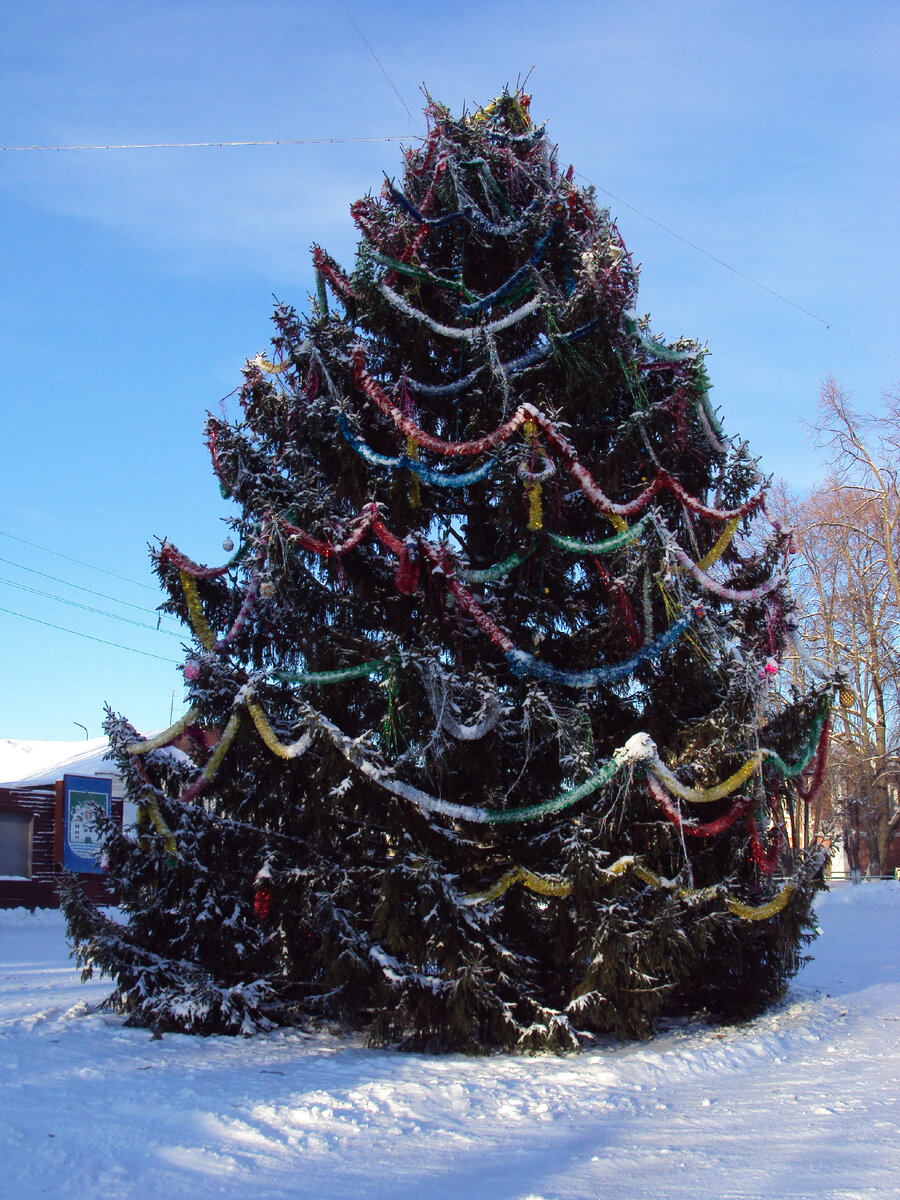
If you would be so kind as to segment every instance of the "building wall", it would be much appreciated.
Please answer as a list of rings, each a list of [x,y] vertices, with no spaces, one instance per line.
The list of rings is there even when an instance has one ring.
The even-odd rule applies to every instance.
[[[57,885],[60,869],[55,860],[56,828],[56,789],[53,783],[26,788],[20,787],[0,788],[0,812],[29,815],[33,818],[31,879],[0,877],[0,907],[59,907]],[[99,903],[109,903],[111,899],[103,875],[80,875],[82,886],[90,898]],[[112,818],[122,822],[122,800],[114,798],[112,802]]]

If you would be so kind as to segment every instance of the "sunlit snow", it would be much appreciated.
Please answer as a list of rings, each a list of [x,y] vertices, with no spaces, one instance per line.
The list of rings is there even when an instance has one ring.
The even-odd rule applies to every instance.
[[[223,1196],[249,1200],[401,1200],[659,1200],[666,1197],[772,1200],[871,1200],[897,1194],[896,1139],[900,1109],[900,883],[840,884],[817,905],[823,933],[784,1004],[750,1024],[718,1029],[695,1023],[671,1025],[654,1042],[605,1045],[575,1057],[425,1056],[367,1049],[356,1039],[283,1031],[250,1039],[169,1035],[157,1040],[94,1008],[110,989],[107,980],[81,984],[67,953],[61,914],[0,909],[0,1191],[13,1199],[98,1196],[124,1200],[202,1200]]]

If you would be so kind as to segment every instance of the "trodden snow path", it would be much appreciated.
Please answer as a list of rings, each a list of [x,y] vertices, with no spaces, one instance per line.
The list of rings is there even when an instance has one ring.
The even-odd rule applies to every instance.
[[[223,1196],[249,1200],[402,1200],[656,1200],[666,1197],[772,1200],[867,1200],[900,1194],[896,1149],[900,1112],[900,883],[837,886],[818,903],[822,935],[784,1005],[749,1024],[716,1030],[697,1023],[676,1025],[650,1043],[609,1046],[565,1058],[425,1056],[367,1050],[356,1040],[286,1031],[249,1040],[168,1035],[158,1041],[93,1008],[110,991],[107,980],[82,985],[69,957],[59,912],[0,911],[0,1194],[12,1200],[93,1196],[107,1200],[201,1200]]]

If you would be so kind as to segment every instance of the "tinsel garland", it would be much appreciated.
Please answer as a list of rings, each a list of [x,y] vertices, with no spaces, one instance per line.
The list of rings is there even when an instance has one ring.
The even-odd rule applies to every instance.
[[[565,897],[571,893],[572,887],[570,882],[555,877],[539,874],[521,866],[516,866],[505,872],[490,888],[482,892],[465,894],[465,902],[471,905],[490,902],[500,897],[514,884],[519,883],[537,894],[558,897]]]
[[[569,670],[556,667],[523,650],[513,649],[506,651],[506,657],[514,674],[526,675],[549,682],[577,688],[590,688],[619,681],[632,675],[644,664],[651,661],[665,651],[684,633],[695,617],[702,614],[702,607],[695,602],[662,634],[646,644],[629,658],[619,663],[605,666],[580,670]]]
[[[202,645],[208,651],[224,649],[236,638],[242,629],[256,600],[259,583],[258,575],[254,572],[247,589],[240,609],[230,629],[221,639],[217,639],[206,620],[199,597],[195,579],[183,570],[179,570],[179,577],[188,607],[191,625]]]
[[[535,145],[545,137],[545,123],[540,124],[527,132],[514,134],[495,128],[486,128],[484,132],[489,139],[499,144],[514,145]]]
[[[223,566],[215,568],[199,565],[177,550],[174,546],[167,542],[163,542],[159,552],[159,560],[161,564],[171,563],[193,579],[211,579],[220,577],[226,574],[233,564],[233,561]]]
[[[641,349],[661,363],[671,366],[681,373],[682,367],[689,365],[696,368],[696,376],[694,380],[698,393],[697,414],[702,428],[712,449],[722,458],[728,454],[725,434],[709,399],[709,383],[702,365],[703,352],[699,350],[680,351],[666,346],[645,334],[640,328],[636,314],[632,312],[624,315],[625,333],[635,338]],[[645,364],[645,370],[654,364]]]
[[[555,548],[581,555],[601,555],[614,552],[640,538],[648,526],[652,524],[652,518],[648,513],[633,525],[627,527],[612,537],[598,542],[587,542],[554,533],[548,530],[544,530],[544,536]]]
[[[325,716],[307,705],[302,705],[302,711],[308,723],[322,731],[348,762],[383,790],[413,803],[425,813],[437,813],[450,818],[480,824],[505,824],[540,818],[563,810],[583,800],[608,783],[624,767],[635,761],[628,745],[616,751],[610,760],[593,776],[576,787],[539,804],[515,809],[495,810],[453,803],[431,795],[414,786],[395,779],[391,768],[380,767],[366,759],[358,741],[347,736]]]
[[[409,318],[425,326],[438,335],[453,339],[471,341],[485,335],[491,335],[511,327],[533,315],[547,302],[541,293],[520,308],[504,317],[486,324],[462,327],[448,326],[434,320],[425,313],[416,308],[383,281],[378,284],[378,289],[384,298],[395,308]]]
[[[596,322],[590,321],[584,325],[566,334],[551,334],[548,341],[534,347],[517,358],[496,364],[495,368],[505,377],[511,377],[523,372],[543,361],[547,357],[587,336],[596,328]],[[446,384],[433,385],[407,378],[409,390],[430,397],[446,397],[462,394],[491,364],[486,362],[462,378]]]
[[[292,368],[294,364],[292,360],[288,359],[278,363],[272,363],[260,353],[248,362],[252,365],[258,367],[267,374],[278,375]]]
[[[390,469],[407,469],[420,479],[429,485],[446,488],[461,488],[471,486],[487,478],[497,466],[496,460],[489,459],[479,467],[465,473],[449,474],[442,470],[436,470],[412,457],[409,453],[398,456],[383,455],[373,450],[353,432],[344,414],[338,413],[338,422],[341,433],[354,451],[367,462],[374,466]]]
[[[506,710],[496,703],[490,706],[485,717],[474,725],[461,725],[448,710],[443,677],[440,668],[435,667],[430,670],[423,670],[422,674],[426,695],[438,726],[452,736],[463,741],[473,741],[480,740],[493,730]]]
[[[720,884],[697,889],[674,885],[646,868],[631,856],[625,856],[607,868],[601,868],[602,872],[611,877],[617,877],[630,870],[644,882],[657,889],[671,890],[679,899],[706,900],[722,895],[726,906],[732,914],[742,919],[755,921],[768,919],[783,910],[795,889],[794,881],[789,881],[771,901],[759,906],[748,905],[728,895]],[[571,894],[572,884],[567,880],[535,873],[521,866],[516,866],[507,871],[488,889],[482,892],[464,894],[464,901],[470,905],[493,902],[518,882],[537,894],[556,897],[565,897]]]
[[[730,519],[726,524],[720,536],[714,545],[695,565],[700,571],[705,572],[716,563],[731,543],[740,523],[740,518],[736,517]]]
[[[561,224],[555,219],[546,232],[538,241],[531,255],[507,280],[491,293],[479,299],[473,299],[459,306],[459,314],[464,317],[476,315],[506,300],[520,287],[533,277],[534,270],[541,261],[552,239]]]
[[[652,776],[670,792],[682,799],[692,803],[708,803],[723,799],[734,792],[764,765],[770,766],[784,778],[796,778],[808,767],[820,741],[828,714],[827,706],[813,720],[811,727],[797,760],[789,765],[775,750],[764,748],[754,751],[742,765],[730,776],[720,783],[707,788],[697,788],[684,785],[661,760],[652,739],[647,734],[635,735],[644,741],[642,757],[647,766],[648,774]]]
[[[623,314],[623,321],[626,333],[637,341],[643,350],[659,361],[671,364],[694,363],[703,356],[701,350],[678,350],[667,346],[645,334],[640,327],[637,316],[634,312]]]
[[[125,752],[129,755],[142,755],[163,747],[169,744],[186,731],[188,727],[196,722],[199,716],[199,707],[191,706],[187,712],[177,721],[167,729],[146,740],[125,745]]]
[[[747,813],[753,803],[753,796],[742,796],[737,799],[727,813],[709,822],[699,823],[684,817],[652,773],[648,773],[647,778],[648,790],[670,821],[687,835],[698,837],[709,837],[718,835],[728,829]]]
[[[500,580],[524,564],[537,548],[536,538],[525,550],[515,551],[504,559],[487,568],[475,568],[459,565],[456,572],[468,583],[483,584]]]
[[[216,637],[206,620],[199,597],[195,579],[184,570],[179,569],[179,577],[181,585],[187,604],[191,626],[198,639],[206,650],[211,651],[216,648]]]
[[[709,519],[725,521],[747,515],[762,504],[765,494],[764,489],[734,509],[719,509],[705,504],[693,496],[664,470],[658,470],[656,476],[637,497],[625,504],[617,504],[606,496],[577,457],[575,449],[543,412],[530,403],[521,404],[511,418],[483,437],[466,442],[453,442],[428,434],[397,407],[365,369],[365,348],[358,344],[353,351],[354,374],[358,386],[395,424],[404,435],[413,437],[421,447],[435,453],[451,456],[468,456],[486,452],[504,441],[528,421],[533,421],[562,459],[565,467],[587,498],[602,513],[614,513],[623,518],[638,515],[659,491],[668,490],[692,511]]]
[[[832,719],[832,715],[829,711],[821,731],[816,751],[816,757],[812,777],[808,786],[804,786],[798,783],[797,788],[798,795],[808,804],[814,801],[817,796],[823,781],[828,752]]]
[[[788,902],[795,889],[795,884],[789,881],[773,899],[766,904],[754,907],[732,898],[726,899],[726,905],[731,913],[743,919],[755,921],[768,919],[782,911]]]
[[[299,758],[309,749],[312,741],[309,731],[305,731],[294,743],[284,743],[277,736],[268,721],[255,694],[251,690],[246,690],[244,699],[247,710],[264,744],[278,757],[288,760]]]
[[[350,281],[343,273],[334,261],[319,246],[313,246],[313,260],[317,272],[327,279],[337,293],[347,298],[357,300],[359,298]]]
[[[162,839],[167,854],[174,859],[179,856],[178,845],[173,833],[162,816],[155,796],[150,793],[140,798],[138,803],[150,819],[153,826]]]
[[[772,844],[767,850],[763,844],[763,840],[752,815],[747,818],[746,825],[748,834],[751,857],[761,871],[768,875],[774,872],[778,864],[783,843],[783,831],[780,825],[774,825]]]
[[[463,295],[472,300],[478,299],[465,285],[461,280],[455,280],[436,275],[432,272],[423,267],[404,262],[371,247],[366,250],[368,255],[374,261],[392,271],[423,282],[427,282],[442,290],[453,291]],[[459,309],[462,313],[464,305]]]
[[[419,224],[429,229],[436,229],[460,222],[466,221],[490,236],[509,237],[518,237],[526,230],[533,216],[543,208],[549,198],[540,193],[534,197],[518,218],[507,223],[492,222],[473,205],[467,205],[460,209],[434,218],[430,217],[415,207],[403,193],[393,185],[389,185],[389,195],[394,202]]]
[[[736,589],[725,586],[712,578],[696,563],[670,538],[666,538],[666,546],[668,551],[682,568],[690,573],[702,587],[719,598],[738,603],[759,600],[779,587],[785,581],[781,571],[775,571],[764,583],[749,589]]]
[[[387,667],[389,660],[377,659],[353,666],[322,671],[311,671],[303,672],[273,669],[268,672],[269,676],[279,682],[318,685],[324,685],[343,682],[366,677]]]

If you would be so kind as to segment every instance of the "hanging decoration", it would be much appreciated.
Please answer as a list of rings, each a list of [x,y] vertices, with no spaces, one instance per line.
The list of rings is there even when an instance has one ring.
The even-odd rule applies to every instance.
[[[788,763],[774,750],[762,748],[752,753],[744,763],[730,776],[718,784],[705,788],[685,786],[660,759],[655,744],[647,734],[634,735],[643,741],[642,756],[649,775],[669,792],[690,803],[709,803],[723,799],[738,789],[766,763],[784,778],[796,778],[806,770],[812,760],[823,733],[829,710],[826,703],[814,719],[804,744],[795,763]]]
[[[457,574],[468,583],[481,584],[499,581],[523,565],[536,550],[538,544],[536,538],[525,550],[515,551],[504,559],[487,568],[477,568],[461,565],[457,567]]]
[[[662,878],[646,868],[631,856],[626,856],[602,871],[610,877],[617,877],[630,870],[651,887],[670,891],[681,900],[704,901],[721,896],[730,912],[741,919],[755,921],[769,919],[784,909],[796,886],[791,880],[767,903],[757,906],[748,905],[730,896],[721,885],[712,885],[699,889],[680,886]],[[516,866],[507,871],[489,888],[481,892],[467,893],[464,898],[468,906],[493,902],[517,883],[540,895],[561,898],[569,896],[572,891],[572,883],[557,876],[541,875],[521,866]]]
[[[770,835],[768,848],[765,845],[752,815],[747,818],[745,823],[748,834],[751,857],[761,872],[768,875],[772,874],[778,865],[783,843],[783,830],[778,824],[774,825]]]
[[[467,456],[482,453],[495,447],[530,420],[541,431],[547,442],[560,456],[566,469],[579,486],[585,496],[601,513],[613,513],[625,519],[641,512],[660,491],[667,490],[693,512],[709,519],[727,520],[747,515],[762,504],[765,494],[763,489],[735,509],[720,509],[707,505],[693,496],[665,471],[659,469],[655,477],[636,498],[625,504],[617,504],[607,497],[578,459],[575,449],[543,412],[530,403],[521,404],[511,418],[483,437],[466,442],[455,442],[429,435],[399,409],[365,369],[365,348],[358,344],[353,351],[354,371],[357,385],[397,426],[405,435],[413,437],[421,447],[435,453],[451,456]]]
[[[199,708],[193,704],[181,718],[168,728],[148,739],[126,745],[125,752],[130,755],[143,755],[168,745],[186,731],[188,727],[196,722],[199,717]]]
[[[407,446],[412,442],[416,451],[415,456],[408,452],[399,456],[387,456],[373,450],[353,432],[343,413],[338,413],[338,422],[340,430],[345,439],[357,454],[373,466],[384,467],[392,470],[405,469],[412,472],[414,476],[430,485],[445,488],[462,488],[469,487],[487,478],[497,466],[495,459],[489,459],[479,467],[465,473],[449,474],[442,470],[432,468],[418,461],[418,443],[413,439],[408,439]]]
[[[400,552],[396,574],[396,585],[399,592],[409,595],[415,592],[419,583],[420,563],[418,549],[412,535],[408,535],[404,542]]]
[[[175,861],[179,856],[179,852],[177,842],[173,833],[165,821],[160,811],[156,797],[151,792],[140,797],[138,803],[146,818],[148,817],[154,828],[162,839],[164,848],[169,858]]]
[[[737,798],[727,813],[709,822],[701,823],[685,818],[656,778],[652,773],[648,773],[647,778],[648,790],[670,821],[687,835],[695,837],[711,837],[720,834],[733,825],[748,812],[753,803],[753,796],[742,796]]]
[[[419,224],[429,229],[441,228],[464,220],[476,226],[483,232],[491,236],[510,237],[518,237],[525,231],[532,219],[544,206],[546,198],[540,192],[530,203],[519,218],[508,223],[502,224],[490,221],[473,204],[456,211],[431,219],[414,206],[402,192],[390,184],[389,193],[392,200]]]
[[[310,747],[312,740],[310,733],[306,730],[294,743],[284,743],[278,738],[267,719],[253,690],[247,687],[244,692],[244,702],[255,727],[265,745],[277,756],[288,761],[301,757]]]
[[[271,871],[266,863],[257,874],[254,880],[254,912],[258,920],[262,922],[266,921],[269,915],[272,901],[271,882]]]
[[[378,286],[381,295],[395,308],[406,316],[441,336],[458,340],[472,341],[489,336],[513,326],[537,313],[545,303],[544,295],[539,294],[520,308],[504,317],[485,324],[461,327],[449,326],[436,321],[412,305],[403,297],[388,286],[383,280]]]
[[[646,530],[653,525],[653,516],[648,514],[638,520],[635,524],[620,531],[615,536],[596,542],[585,542],[581,540],[561,535],[545,529],[544,536],[555,548],[580,555],[601,555],[615,552],[641,538]]]
[[[703,615],[703,607],[695,601],[683,614],[674,621],[667,631],[644,645],[629,658],[620,663],[582,670],[568,670],[553,666],[525,651],[513,648],[506,652],[506,657],[514,674],[525,674],[535,678],[576,688],[592,688],[620,681],[633,675],[641,666],[654,660],[675,642],[695,619]]]
[[[303,672],[274,669],[269,672],[269,677],[280,682],[310,685],[325,685],[350,681],[366,677],[386,668],[389,660],[379,659],[352,666],[323,671]]]

